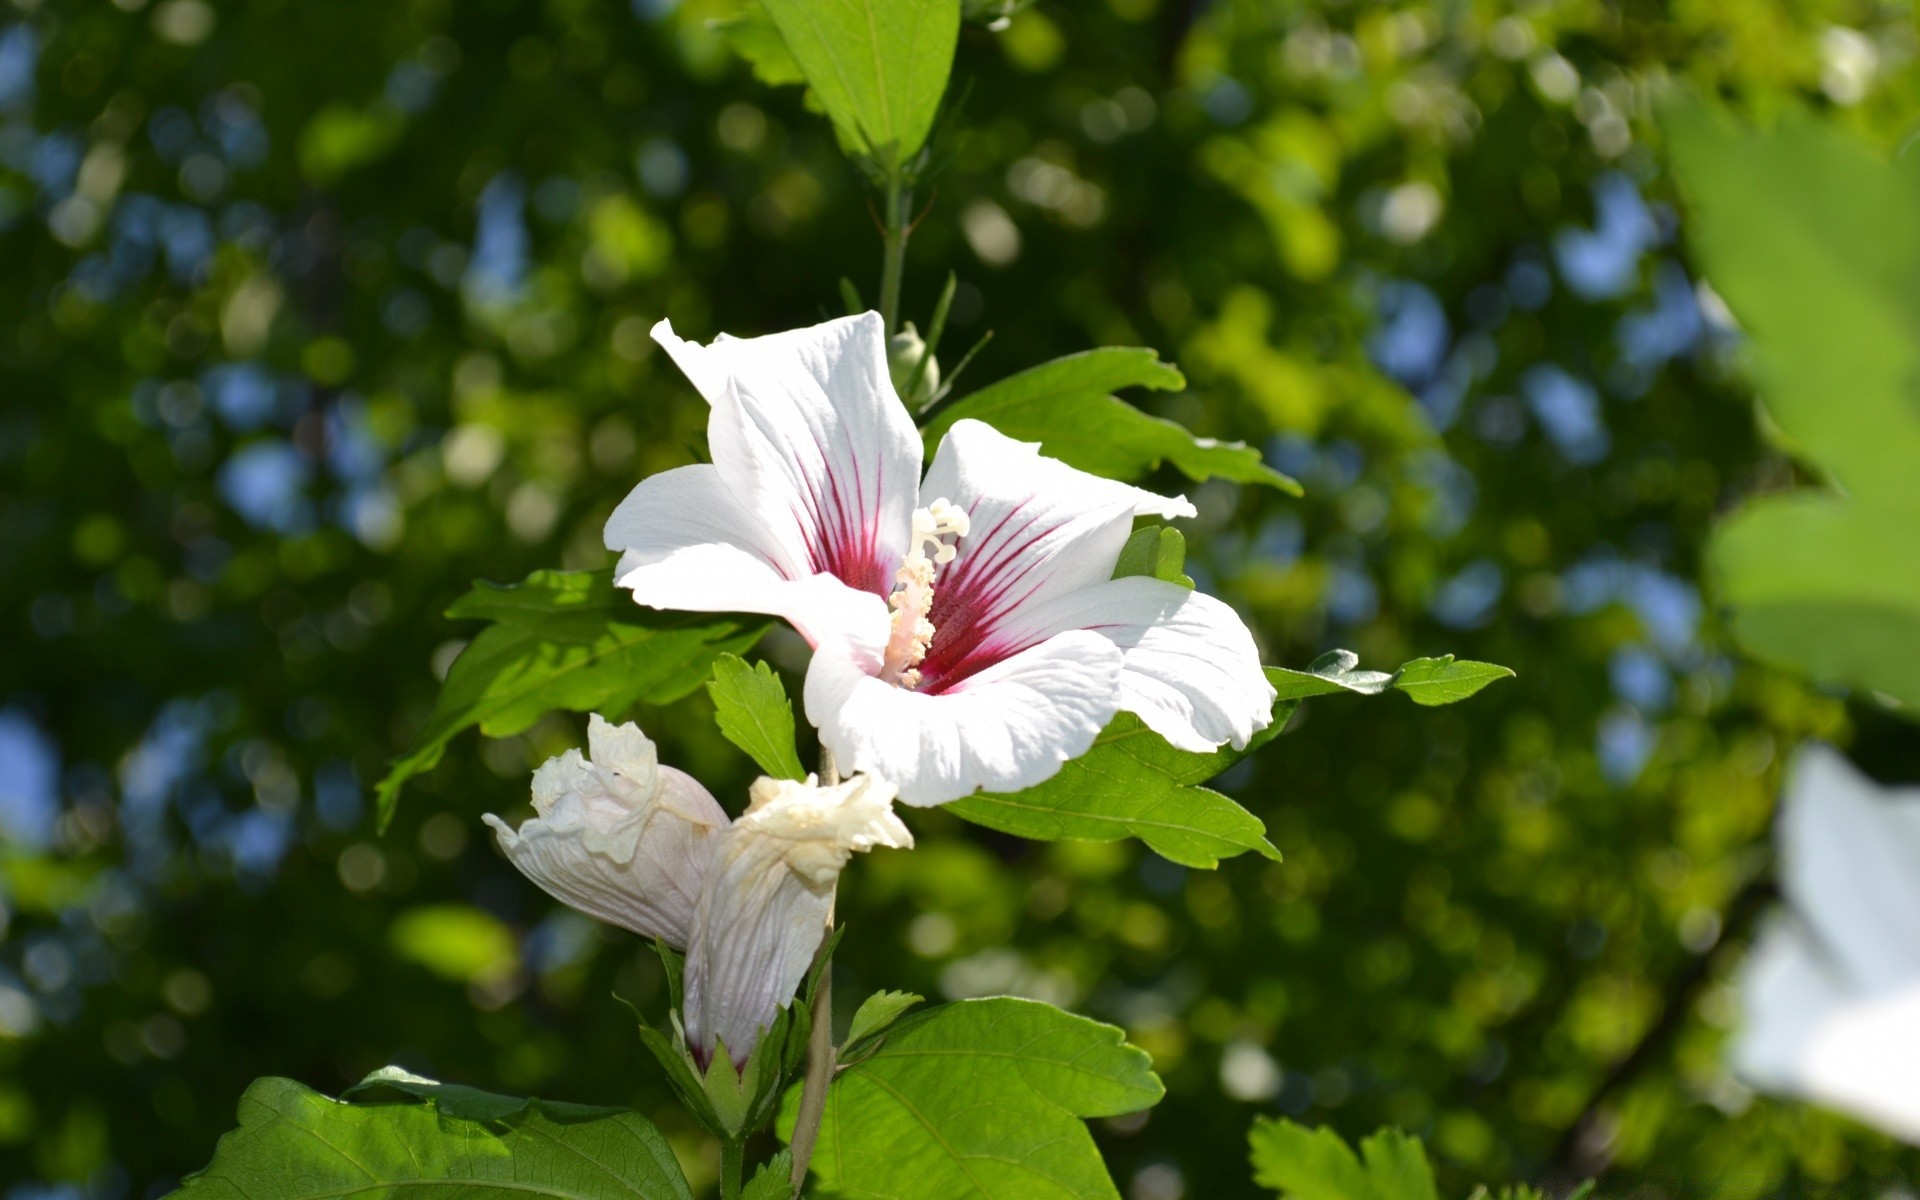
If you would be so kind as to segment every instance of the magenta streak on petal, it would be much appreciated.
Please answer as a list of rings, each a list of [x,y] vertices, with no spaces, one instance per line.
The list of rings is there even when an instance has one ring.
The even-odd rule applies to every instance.
[[[956,689],[972,676],[1035,644],[1038,639],[997,637],[996,622],[1025,603],[1041,585],[1043,578],[1015,594],[1015,589],[1050,557],[1032,553],[1034,547],[1066,524],[1057,523],[1034,529],[1040,518],[1035,517],[1010,532],[1004,532],[1010,519],[1027,505],[1024,500],[981,537],[963,539],[970,544],[954,565],[957,569],[936,584],[933,610],[929,617],[937,631],[922,669],[922,691],[933,695]]]

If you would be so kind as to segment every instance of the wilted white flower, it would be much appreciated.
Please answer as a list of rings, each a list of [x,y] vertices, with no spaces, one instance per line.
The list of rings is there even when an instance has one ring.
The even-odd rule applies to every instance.
[[[723,1039],[734,1065],[744,1067],[762,1033],[794,996],[826,934],[837,877],[852,853],[880,846],[910,848],[912,837],[892,811],[892,786],[868,775],[835,786],[762,778],[752,786],[749,810],[733,822],[704,787],[680,771],[659,765],[655,746],[634,724],[611,725],[595,714],[589,722],[590,761],[571,749],[535,770],[533,785],[536,816],[515,831],[494,814],[485,817],[512,863],[548,893],[582,912],[686,952],[685,1018],[688,1047],[703,1068]]]
[[[536,816],[515,831],[493,813],[485,816],[513,865],[553,896],[587,915],[681,948],[689,942],[713,839],[730,824],[727,814],[704,787],[683,772],[658,764],[655,744],[631,723],[613,726],[596,713],[589,720],[590,761],[571,749],[535,770],[532,788]]]
[[[1148,577],[1111,578],[1136,514],[1193,515],[1192,505],[1078,471],[973,419],[955,422],[922,480],[922,442],[891,384],[881,319],[871,312],[769,337],[688,344],[663,321],[653,333],[712,406],[708,430],[713,462],[665,471],[638,485],[607,522],[607,545],[623,552],[615,577],[642,604],[665,609],[762,612],[787,618],[817,649],[805,681],[805,712],[843,766],[886,777],[909,805],[942,804],[982,788],[1008,792],[1038,784],[1086,749],[1118,711],[1131,711],[1175,746],[1197,751],[1244,744],[1269,722],[1272,697],[1248,629],[1227,605],[1189,589]]]
[[[1779,823],[1781,880],[1792,913],[1764,932],[1745,966],[1741,988],[1745,1020],[1731,1053],[1736,1071],[1757,1088],[1832,1106],[1912,1143],[1920,1144],[1920,788],[1883,789],[1828,746],[1816,745],[1803,749],[1793,771]]]
[[[726,832],[709,867],[688,953],[685,984],[685,1017],[688,1042],[702,1062],[722,1040],[737,1063],[744,1062],[758,1035],[793,996],[806,975],[831,919],[835,883],[852,853],[877,847],[911,848],[911,834],[892,812],[893,788],[872,776],[860,775],[835,787],[762,777],[752,786],[750,807]]]

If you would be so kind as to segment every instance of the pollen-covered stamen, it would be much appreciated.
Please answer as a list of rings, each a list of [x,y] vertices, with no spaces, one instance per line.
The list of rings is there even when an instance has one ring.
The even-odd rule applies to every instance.
[[[935,569],[952,561],[957,553],[956,545],[945,540],[949,534],[956,540],[967,535],[971,520],[966,512],[943,498],[913,512],[911,545],[895,578],[898,586],[888,599],[893,610],[891,634],[886,648],[881,678],[904,688],[915,688],[921,680],[917,667],[925,658],[936,631],[928,618],[933,602]]]

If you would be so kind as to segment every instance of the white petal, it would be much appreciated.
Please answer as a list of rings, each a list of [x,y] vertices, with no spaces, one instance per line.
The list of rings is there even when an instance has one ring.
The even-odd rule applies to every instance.
[[[1251,633],[1231,607],[1213,597],[1164,581],[1141,576],[1108,580],[1018,612],[1004,622],[998,635],[1011,642],[1038,641],[1068,629],[1086,629],[1108,639],[1122,651],[1120,709],[1138,714],[1145,724],[1177,748],[1207,753],[1227,742],[1239,749],[1270,723],[1275,691],[1265,677]]]
[[[1183,498],[1168,498],[1083,472],[1040,454],[1037,445],[1017,441],[976,420],[961,420],[945,434],[920,493],[927,500],[946,499],[970,514],[970,532],[958,541],[958,556],[939,571],[930,619],[938,631],[922,673],[935,688],[961,680],[993,660],[995,627],[1016,609],[1109,579],[1136,515],[1193,516],[1194,508]]]
[[[624,551],[614,574],[616,585],[630,589],[638,603],[663,610],[766,613],[787,619],[812,643],[831,636],[884,637],[888,611],[881,596],[850,588],[831,575],[807,573],[804,546],[785,547],[739,503],[716,467],[703,464],[669,470],[641,481],[608,520],[604,537],[609,548]]]
[[[852,853],[877,846],[910,847],[912,837],[891,811],[892,789],[883,781],[860,775],[834,788],[764,778],[755,784],[753,805],[724,836],[704,888],[686,968],[685,1020],[689,1044],[704,1062],[722,1040],[736,1065],[744,1065],[764,1029],[793,998],[825,934],[837,877]]]
[[[722,337],[707,348],[679,339],[662,320],[652,332],[711,405],[709,440],[715,468],[740,506],[751,514],[780,553],[770,559],[785,578],[828,572],[857,589],[885,597],[905,551],[922,459],[921,439],[890,381],[882,320],[876,313],[866,313],[780,334],[748,339]]]
[[[805,712],[844,768],[876,773],[896,785],[902,803],[917,806],[939,805],[983,789],[1007,793],[1038,784],[1054,775],[1063,763],[1085,752],[1118,709],[1121,654],[1112,642],[1093,633],[1065,632],[975,673],[951,689],[936,692],[903,690],[876,679],[877,654],[827,642],[815,652],[805,683]]]
[[[1746,1079],[1767,1090],[1814,1101],[1846,1112],[1908,1142],[1920,1144],[1920,978],[1870,999],[1846,999],[1840,977],[1794,925],[1770,929],[1753,951],[1742,977],[1742,997],[1747,1019],[1733,1050],[1736,1068]]]
[[[728,826],[727,816],[707,790],[681,771],[656,765],[652,744],[634,725],[610,726],[595,715],[590,726],[591,749],[618,767],[588,761],[573,749],[545,763],[534,775],[535,816],[516,831],[491,813],[483,819],[495,829],[500,846],[518,869],[554,897],[587,914],[643,935],[684,947],[692,930],[696,905],[718,831]]]
[[[1783,885],[1787,895],[1829,950],[1852,992],[1874,992],[1920,981],[1920,788],[1889,789],[1874,783],[1831,747],[1815,744],[1803,749],[1793,771],[1780,824]]]

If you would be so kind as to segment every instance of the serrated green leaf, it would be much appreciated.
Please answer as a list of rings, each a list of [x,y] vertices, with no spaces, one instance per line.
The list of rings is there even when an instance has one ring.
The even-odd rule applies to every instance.
[[[724,615],[662,612],[640,607],[613,586],[609,572],[539,571],[517,586],[480,583],[446,610],[449,617],[490,621],[454,661],[429,719],[407,754],[395,760],[376,790],[379,826],[386,827],[406,781],[438,764],[451,738],[473,726],[491,738],[518,734],[551,710],[601,711],[615,717],[639,702],[667,703],[685,696],[707,678],[718,654],[748,649],[767,627],[763,621]]]
[[[1082,1119],[1135,1112],[1158,1102],[1164,1090],[1144,1052],[1125,1043],[1123,1031],[1037,1002],[1005,997],[954,1002],[898,1020],[876,1053],[844,1070],[830,1087],[811,1169],[825,1189],[881,1200],[922,1200],[930,1196],[964,1196],[987,1200],[1117,1200],[1118,1194]],[[782,1137],[791,1136],[792,1109],[782,1114]]]
[[[1436,1200],[1437,1193],[1431,1169],[1419,1140],[1394,1129],[1380,1130],[1363,1141],[1358,1155],[1332,1129],[1306,1127],[1285,1119],[1257,1119],[1248,1137],[1256,1184],[1279,1191],[1288,1200]]]
[[[712,679],[707,685],[716,706],[716,722],[725,738],[749,755],[766,774],[778,778],[797,780],[807,777],[795,746],[795,721],[790,700],[779,676],[766,661],[750,664],[735,654],[725,653],[715,659]]]
[[[870,995],[855,1012],[845,1043],[848,1047],[852,1047],[862,1039],[884,1029],[909,1010],[923,1001],[924,997],[913,993],[901,991],[881,991]]]
[[[1827,683],[1879,691],[1920,713],[1920,478],[1912,465],[1920,459],[1920,325],[1920,163],[1912,155],[1889,164],[1851,134],[1804,117],[1788,117],[1761,133],[1738,128],[1697,103],[1670,105],[1663,117],[1678,179],[1693,211],[1685,227],[1709,281],[1740,321],[1762,402],[1790,446],[1828,473],[1846,494],[1809,492],[1760,498],[1718,528],[1709,549],[1710,573],[1731,609],[1731,630],[1749,652]]]
[[[1195,583],[1184,573],[1185,543],[1182,533],[1170,526],[1150,526],[1133,532],[1124,546],[1113,573],[1113,577],[1146,576],[1192,589]]]
[[[1454,659],[1451,655],[1411,660],[1392,673],[1358,669],[1358,656],[1347,650],[1332,650],[1316,659],[1305,671],[1268,667],[1268,675],[1282,698],[1293,699],[1344,692],[1376,696],[1394,688],[1406,692],[1418,705],[1437,706],[1465,700],[1495,681],[1515,676],[1511,669],[1494,664]]]
[[[754,75],[764,84],[774,87],[806,83],[806,77],[771,17],[759,0],[749,0],[737,14],[713,20],[710,24],[751,67]]]
[[[919,152],[930,132],[950,73],[958,37],[959,5],[951,0],[760,0],[792,58],[834,124],[843,144],[860,149],[886,174],[907,163]]]
[[[1168,461],[1194,481],[1215,478],[1274,487],[1297,496],[1301,490],[1295,481],[1265,465],[1256,448],[1198,437],[1176,423],[1148,415],[1110,394],[1117,389],[1134,386],[1177,391],[1185,386],[1184,376],[1149,348],[1105,347],[1063,357],[1018,373],[965,397],[942,413],[924,431],[930,457],[940,437],[955,421],[970,418],[984,421],[1010,437],[1040,443],[1044,452],[1082,470],[1120,480],[1137,480]]]
[[[741,1192],[741,1200],[790,1200],[793,1191],[791,1179],[792,1167],[792,1152],[784,1148],[760,1166]]]
[[[1225,770],[1282,732],[1297,703],[1284,699],[1275,705],[1270,725],[1239,751],[1229,746],[1204,754],[1176,749],[1131,714],[1121,713],[1099,736],[1086,754],[1065,764],[1053,778],[1015,794],[978,793],[946,805],[946,810],[975,823],[1031,839],[1108,841],[1134,836],[1171,861],[1195,868],[1215,868],[1220,860],[1253,850],[1276,861],[1281,856],[1267,839],[1262,821],[1223,794],[1198,785]],[[1266,668],[1270,682],[1276,669]]]
[[[516,1099],[440,1083],[390,1068],[367,1078],[352,1094],[386,1090],[406,1096],[403,1102],[374,1104],[334,1100],[285,1078],[263,1078],[251,1085],[239,1103],[239,1127],[220,1138],[210,1166],[186,1179],[174,1195],[189,1200],[222,1200],[234,1196],[439,1196],[456,1189],[463,1200],[523,1200],[532,1189],[553,1200],[597,1200],[616,1195],[662,1200],[691,1200],[692,1195],[668,1143],[648,1120],[627,1110]]]
[[[1440,706],[1467,699],[1497,680],[1514,677],[1515,671],[1496,664],[1467,660],[1457,660],[1448,656],[1415,659],[1403,665],[1393,678],[1393,687],[1408,694],[1417,703],[1424,706]]]

